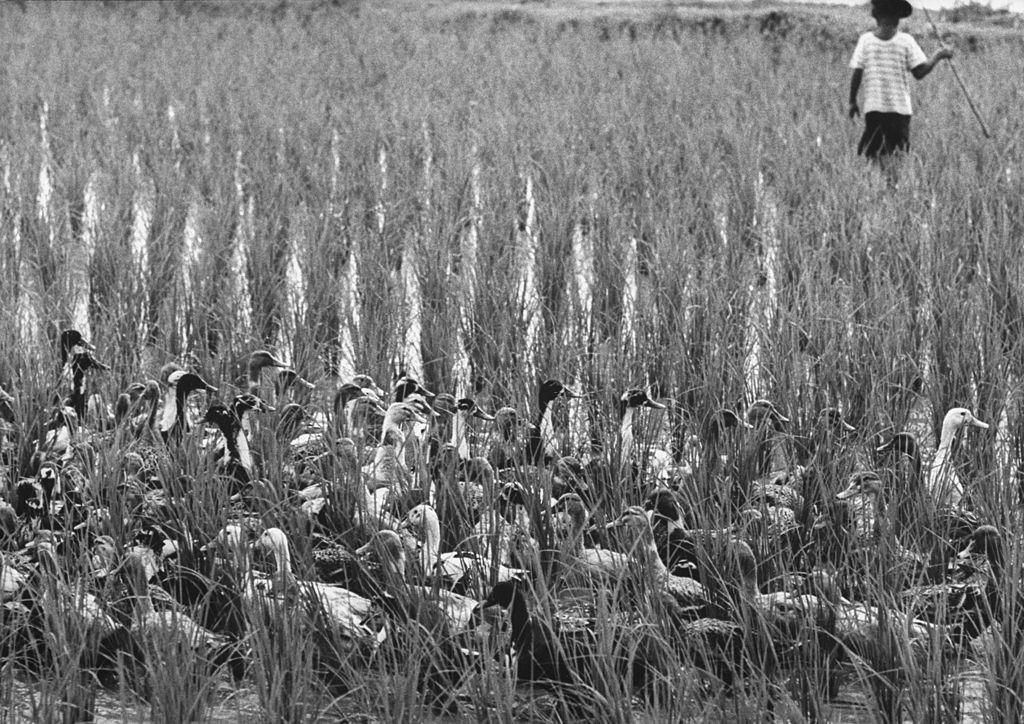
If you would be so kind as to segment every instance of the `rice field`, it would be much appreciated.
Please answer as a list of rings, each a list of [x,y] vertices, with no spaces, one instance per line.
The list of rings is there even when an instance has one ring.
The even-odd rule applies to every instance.
[[[88,392],[111,406],[131,383],[159,378],[166,362],[192,366],[212,387],[207,403],[245,391],[248,354],[266,348],[315,385],[309,410],[331,416],[334,390],[361,372],[387,388],[403,374],[492,412],[507,405],[536,420],[540,381],[553,378],[584,394],[555,407],[559,454],[622,469],[619,396],[640,387],[669,408],[636,418],[640,478],[592,484],[594,522],[609,522],[668,480],[653,473],[654,450],[673,450],[694,520],[710,530],[738,524],[701,449],[707,421],[721,408],[744,412],[768,399],[790,420],[769,462],[793,468],[825,408],[838,408],[855,432],[818,458],[837,493],[853,470],[868,464],[886,479],[874,450],[901,430],[913,432],[930,460],[949,408],[966,407],[990,429],[969,431],[954,448],[977,517],[1004,532],[1003,618],[970,653],[946,651],[941,627],[922,653],[897,633],[888,649],[825,673],[815,626],[801,627],[778,667],[754,660],[734,687],[704,676],[691,651],[674,652],[653,698],[637,696],[612,663],[626,616],[634,646],[671,647],[672,635],[649,580],[615,583],[599,593],[537,581],[529,604],[547,622],[560,607],[597,611],[596,644],[608,658],[595,669],[591,694],[525,690],[502,660],[501,626],[492,621],[477,663],[455,687],[452,706],[434,710],[422,677],[437,645],[428,632],[393,628],[379,650],[357,651],[312,613],[280,605],[250,621],[247,670],[240,676],[169,644],[150,653],[144,687],[123,674],[101,687],[81,663],[88,636],[45,617],[44,638],[55,643],[40,672],[11,652],[16,623],[0,619],[0,709],[9,720],[300,721],[494,720],[753,721],[767,716],[794,721],[1008,721],[1021,716],[1024,673],[1017,640],[1021,564],[1022,337],[1024,194],[1020,117],[1024,56],[1019,31],[943,25],[957,51],[956,63],[993,136],[985,140],[946,66],[915,86],[912,146],[894,186],[854,153],[862,126],[845,118],[849,56],[868,13],[838,11],[834,20],[802,8],[573,13],[544,3],[417,7],[352,1],[327,3],[9,3],[0,8],[0,385],[13,396],[13,421],[4,431],[2,498],[12,501],[68,381],[60,376],[59,334],[70,327],[81,331],[110,370],[88,376]],[[287,446],[275,439],[278,411],[250,436],[271,495],[245,509],[246,520],[287,531],[297,572],[311,579],[316,541],[331,536],[355,550],[367,537],[346,513],[336,530],[310,521],[292,500]],[[177,447],[162,474],[172,516],[205,544],[240,513],[201,443],[202,425]],[[83,474],[90,494],[116,512],[118,549],[134,525],[122,492],[129,447],[97,436]],[[889,547],[850,585],[880,610],[894,608],[903,579]],[[922,506],[892,538],[925,554],[937,527],[935,507]],[[749,480],[757,442],[737,435],[722,445]],[[474,421],[472,454],[485,456],[497,433]],[[916,15],[907,25],[928,52],[937,44]],[[68,554],[69,582],[90,565]]]

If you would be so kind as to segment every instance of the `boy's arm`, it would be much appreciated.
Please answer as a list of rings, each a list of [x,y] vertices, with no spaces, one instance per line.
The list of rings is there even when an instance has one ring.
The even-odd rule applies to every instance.
[[[911,72],[915,79],[920,80],[927,76],[934,68],[940,60],[953,58],[953,50],[948,46],[943,46],[928,60],[913,67]]]
[[[849,114],[850,118],[856,117],[860,112],[858,107],[857,98],[863,75],[863,68],[855,68],[851,77],[849,99]]]

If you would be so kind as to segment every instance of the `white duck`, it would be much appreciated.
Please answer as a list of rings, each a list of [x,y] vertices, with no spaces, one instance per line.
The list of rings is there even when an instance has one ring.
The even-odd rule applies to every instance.
[[[440,552],[441,536],[439,517],[433,507],[425,503],[416,506],[410,510],[402,524],[403,528],[411,530],[419,542],[418,550],[420,567],[428,578],[438,576],[446,585],[453,585],[468,574],[475,573],[489,582],[492,567],[498,583],[525,575],[525,571],[508,567],[499,563],[491,566],[492,561],[484,560],[471,552]]]
[[[386,632],[383,628],[379,633],[366,624],[374,608],[371,601],[346,589],[316,581],[304,581],[296,579],[291,569],[291,559],[287,536],[281,528],[268,528],[256,542],[256,547],[271,552],[275,562],[275,571],[271,580],[271,593],[278,596],[295,591],[309,602],[318,603],[327,617],[344,633],[352,638],[378,644],[384,639]]]
[[[951,457],[951,448],[959,430],[968,425],[988,430],[988,424],[975,418],[969,409],[956,407],[949,410],[944,417],[939,445],[930,466],[928,476],[928,490],[937,506],[959,508],[963,506],[965,488],[957,473]]]
[[[469,627],[478,604],[478,600],[442,588],[410,585],[406,580],[407,555],[405,546],[400,536],[392,530],[381,530],[374,534],[370,541],[356,551],[358,555],[373,554],[377,559],[390,579],[390,589],[415,598],[434,602],[445,615],[453,631],[461,631]]]

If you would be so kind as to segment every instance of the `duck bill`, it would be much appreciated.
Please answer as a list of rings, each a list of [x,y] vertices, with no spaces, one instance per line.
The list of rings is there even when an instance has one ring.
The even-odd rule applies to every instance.
[[[366,556],[370,554],[373,550],[372,541],[361,546],[354,551],[357,556]]]
[[[480,409],[476,409],[473,414],[473,416],[481,420],[488,421],[495,421],[495,416],[491,415]]]
[[[582,399],[586,396],[581,392],[568,387],[564,387],[563,392],[564,396],[571,399]]]
[[[970,541],[965,548],[958,553],[956,557],[955,564],[959,566],[965,564],[970,560],[974,553],[974,548],[975,544],[974,541]]]
[[[841,429],[846,432],[856,432],[857,428],[854,426],[844,421],[841,424]]]
[[[657,409],[661,410],[666,409],[666,405],[661,403],[654,400],[648,400],[643,403],[643,406],[652,409]]]
[[[840,501],[849,499],[855,495],[858,491],[859,487],[857,486],[851,486],[836,494],[835,498]]]
[[[970,424],[981,429],[989,429],[989,424],[972,417]]]

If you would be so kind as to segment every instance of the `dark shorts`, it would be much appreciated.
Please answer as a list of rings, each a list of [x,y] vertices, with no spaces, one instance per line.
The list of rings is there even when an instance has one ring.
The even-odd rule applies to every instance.
[[[880,112],[867,112],[865,116],[865,129],[858,146],[858,155],[863,155],[872,159],[893,154],[897,151],[905,151],[909,150],[911,116],[896,113]]]

